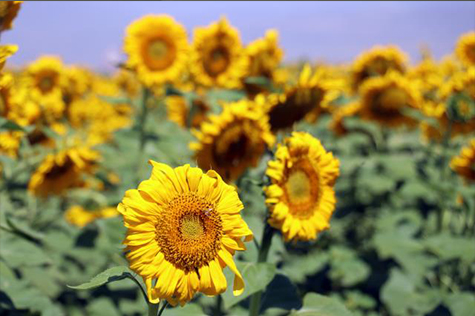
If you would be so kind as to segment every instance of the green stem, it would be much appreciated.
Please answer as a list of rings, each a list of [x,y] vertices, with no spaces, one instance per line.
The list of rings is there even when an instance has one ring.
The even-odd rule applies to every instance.
[[[168,301],[165,300],[161,308],[160,307],[160,311],[159,311],[157,316],[161,316],[168,305]]]
[[[215,315],[219,316],[224,315],[222,306],[223,304],[223,299],[221,295],[217,295],[216,298],[216,308]]]
[[[448,156],[447,153],[450,139],[452,131],[453,122],[449,118],[448,126],[444,136],[443,143],[442,160],[440,170],[440,180],[443,185],[446,181],[447,161]],[[440,194],[441,200],[441,204],[438,210],[437,219],[437,232],[441,232],[443,227],[443,223],[445,199],[445,192],[442,193],[444,194]]]
[[[148,316],[157,316],[159,308],[159,304],[156,304],[148,303]]]
[[[270,248],[274,231],[272,227],[266,222],[258,254],[258,258],[257,262],[259,263],[266,262]],[[255,293],[251,296],[249,316],[255,316],[259,315],[261,298],[263,293],[264,292],[260,291]]]
[[[139,148],[141,155],[145,146],[146,137],[145,136],[145,127],[146,119],[148,112],[148,100],[150,96],[150,91],[149,89],[144,87],[142,94],[141,107],[141,114],[139,118],[138,125],[140,133],[140,144]]]

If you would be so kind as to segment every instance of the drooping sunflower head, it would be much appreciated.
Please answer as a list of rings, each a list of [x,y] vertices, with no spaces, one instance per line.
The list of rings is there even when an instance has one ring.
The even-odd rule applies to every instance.
[[[196,98],[188,102],[186,98],[182,96],[169,96],[166,100],[168,118],[172,121],[183,127],[199,128],[202,122],[204,122],[210,109],[210,107],[200,98]]]
[[[51,195],[62,195],[69,189],[78,187],[82,185],[84,175],[90,174],[94,171],[100,156],[99,153],[87,147],[72,147],[61,151],[55,154],[48,154],[34,173],[31,178],[27,189],[33,194],[37,196],[44,197]]]
[[[291,137],[285,139],[285,145],[279,145],[275,155],[275,160],[269,161],[266,173],[272,184],[264,189],[270,213],[269,224],[281,231],[286,241],[295,240],[309,241],[316,238],[319,232],[329,228],[329,221],[335,207],[336,200],[333,186],[339,174],[339,161],[333,157],[332,153],[325,150],[319,140],[307,133],[301,132],[293,132]]]
[[[320,72],[312,73],[311,67],[307,64],[300,73],[297,84],[286,89],[285,93],[278,95],[268,95],[265,107],[269,117],[269,122],[273,131],[291,128],[297,122],[306,117],[312,122],[316,121],[321,113],[325,112],[330,102],[339,95],[334,93],[337,90],[332,90],[332,85],[330,81],[322,80]]]
[[[10,30],[12,27],[12,23],[13,21],[16,17],[23,1],[0,1],[0,32],[7,30]]]
[[[0,45],[0,71],[2,70],[8,57],[9,57],[15,53],[18,50],[18,46],[14,45]]]
[[[461,150],[460,155],[455,157],[451,160],[450,165],[451,169],[453,170],[462,177],[466,180],[474,182],[475,180],[475,139],[472,139],[468,145]]]
[[[172,82],[176,81],[183,71],[187,58],[188,47],[186,30],[182,25],[178,23],[171,17],[167,15],[147,15],[130,24],[127,29],[124,41],[124,51],[128,55],[127,66],[134,70],[137,74],[138,79],[147,86],[159,85],[168,82]]]
[[[475,66],[475,31],[474,31],[461,35],[457,43],[455,50],[456,55],[463,64],[467,66]]]
[[[389,46],[385,47],[377,46],[359,56],[358,56],[353,65],[352,74],[352,81],[353,90],[356,92],[359,86],[367,79],[371,77],[383,76],[389,71],[396,71],[402,73],[405,71],[407,58],[406,55],[395,46]]]
[[[243,206],[234,188],[226,184],[214,170],[204,174],[199,168],[194,168],[187,165],[173,169],[167,165],[151,161],[153,168],[151,178],[142,182],[137,189],[127,191],[123,200],[118,207],[119,212],[123,215],[124,223],[128,230],[124,243],[127,247],[127,257],[130,263],[130,268],[144,278],[149,300],[154,303],[161,299],[166,299],[173,304],[178,302],[182,305],[193,298],[195,293],[201,292],[207,295],[217,295],[223,293],[228,286],[222,270],[227,265],[235,275],[233,290],[235,295],[241,294],[244,288],[244,282],[233,260],[233,256],[236,250],[246,250],[243,241],[249,241],[254,236],[239,214]]]
[[[199,27],[194,30],[193,49],[191,55],[190,65],[192,74],[197,82],[205,86],[217,86],[227,88],[237,88],[241,85],[240,81],[245,74],[246,70],[247,60],[243,50],[238,30],[228,24],[227,19],[223,18],[207,27]]]
[[[403,113],[404,109],[409,108],[419,109],[421,102],[421,98],[417,89],[406,79],[396,72],[392,72],[382,77],[377,77],[369,79],[361,86],[360,92],[361,96],[360,105],[360,112],[361,118],[377,122],[384,126],[391,127],[395,127],[403,125],[413,126],[417,122]]]
[[[200,168],[216,170],[227,181],[232,181],[236,179],[248,168],[256,165],[266,148],[273,145],[275,138],[271,132],[267,117],[253,101],[242,100],[237,102],[225,105],[221,114],[217,115],[210,115],[207,121],[202,122],[200,130],[193,131],[198,141],[190,144],[190,148],[195,151],[195,157]]]
[[[64,68],[63,63],[59,57],[51,56],[42,56],[28,66],[26,72],[26,78],[27,86],[31,89],[32,97],[41,102],[48,98],[53,99],[61,99],[61,88],[65,85]]]

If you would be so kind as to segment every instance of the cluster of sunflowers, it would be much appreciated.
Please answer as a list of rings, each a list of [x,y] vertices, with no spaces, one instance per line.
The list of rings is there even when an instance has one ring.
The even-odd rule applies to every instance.
[[[225,293],[228,283],[222,269],[228,266],[235,275],[233,289],[235,295],[243,294],[245,282],[233,258],[236,252],[247,250],[244,242],[253,240],[253,233],[240,215],[244,206],[238,194],[250,171],[263,163],[266,167],[260,184],[268,210],[262,239],[258,246],[258,261],[265,262],[273,234],[280,232],[285,242],[311,241],[328,228],[336,203],[334,185],[340,174],[340,162],[322,144],[320,140],[308,133],[293,130],[296,123],[318,124],[322,116],[330,117],[329,130],[340,137],[355,133],[369,133],[351,124],[356,118],[374,123],[382,132],[421,129],[424,142],[446,142],[461,135],[472,135],[475,131],[475,31],[460,37],[453,57],[436,63],[427,52],[418,64],[409,67],[406,55],[395,46],[376,47],[362,54],[350,65],[335,66],[324,64],[282,67],[283,50],[279,47],[277,30],[269,30],[264,37],[244,46],[237,30],[224,18],[206,27],[195,28],[191,45],[184,27],[168,15],[147,15],[127,26],[123,48],[128,58],[113,77],[103,76],[82,67],[64,65],[58,57],[45,56],[18,70],[3,70],[6,59],[17,51],[16,45],[0,46],[0,109],[1,113],[0,154],[38,165],[28,181],[28,192],[37,197],[65,196],[74,189],[88,188],[99,191],[119,183],[120,179],[114,172],[101,165],[101,147],[114,145],[116,132],[121,129],[136,129],[139,136],[136,142],[141,153],[151,144],[146,130],[150,113],[164,104],[168,119],[196,137],[188,144],[198,168],[188,165],[172,168],[166,164],[150,161],[153,168],[150,178],[140,183],[137,189],[127,191],[117,209],[110,205],[87,210],[78,205],[69,206],[64,216],[69,223],[82,228],[97,219],[121,215],[128,231],[124,241],[130,269],[143,278],[150,307],[156,316],[159,300],[183,305],[200,292],[210,296]],[[475,138],[450,163],[451,168],[468,181],[475,181]],[[21,5],[21,1],[0,2],[1,31],[8,30]],[[251,316],[259,313],[261,292],[256,292],[250,300]],[[382,141],[373,139],[376,147],[383,146]],[[2,167],[2,176],[9,172]]]

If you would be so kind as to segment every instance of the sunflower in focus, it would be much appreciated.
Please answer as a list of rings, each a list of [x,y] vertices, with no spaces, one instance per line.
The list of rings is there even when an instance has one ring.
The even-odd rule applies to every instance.
[[[12,27],[12,23],[13,21],[16,17],[20,9],[21,5],[24,1],[0,1],[0,33],[6,30],[10,30]]]
[[[190,69],[196,81],[200,84],[206,86],[217,86],[225,88],[239,88],[241,85],[241,80],[246,73],[247,65],[247,60],[240,39],[238,30],[231,26],[225,18],[221,18],[221,20],[206,27],[199,27],[194,30],[193,48],[190,59]]]
[[[335,99],[338,95],[337,91],[331,81],[323,80],[321,76],[322,73],[317,71],[312,75],[311,67],[307,64],[300,73],[297,84],[288,88],[284,94],[276,94],[268,96],[264,102],[264,107],[269,116],[269,122],[273,131],[290,128],[297,122],[306,117],[310,122],[315,122],[323,112],[328,110],[329,103]]]
[[[170,303],[183,305],[192,299],[195,293],[201,292],[207,295],[219,295],[227,289],[227,282],[222,270],[227,265],[235,275],[233,289],[234,295],[240,295],[244,289],[244,282],[233,260],[236,250],[246,250],[243,241],[251,241],[254,236],[239,214],[243,206],[235,189],[225,183],[214,170],[203,173],[201,169],[186,165],[173,169],[167,165],[151,161],[153,168],[151,178],[140,183],[138,190],[128,190],[117,209],[123,216],[125,225],[128,229],[127,235],[123,243],[127,246],[127,256],[131,269],[141,276],[146,284],[149,301],[156,304],[160,299],[167,299]]]
[[[369,79],[361,86],[360,91],[361,97],[359,114],[362,119],[374,121],[379,123],[384,126],[391,127],[395,127],[403,125],[414,126],[417,122],[403,113],[404,110],[409,108],[420,109],[421,99],[419,92],[413,84],[402,76],[394,71],[382,77],[377,77]]]
[[[202,122],[204,122],[209,111],[210,111],[210,107],[200,98],[194,98],[191,102],[187,102],[186,97],[173,95],[166,98],[166,103],[168,116],[169,120],[170,120],[178,124],[179,126],[184,127],[199,128]]]
[[[467,66],[475,66],[475,31],[471,32],[465,34],[460,37],[457,43],[455,50],[456,55],[463,64]]]
[[[2,70],[5,64],[7,58],[14,54],[18,49],[18,46],[14,45],[0,45],[0,71]],[[4,2],[6,1],[2,1],[2,3]]]
[[[126,65],[136,72],[139,80],[149,87],[156,85],[160,85],[167,82],[173,82],[177,80],[184,69],[186,62],[188,49],[187,36],[185,28],[171,17],[167,15],[147,15],[135,21],[127,27],[126,34],[124,40],[124,50],[128,57]]]
[[[116,207],[109,207],[101,208],[97,210],[89,211],[80,206],[76,205],[71,207],[65,212],[64,216],[66,221],[71,224],[80,228],[82,228],[98,219],[103,218],[109,218],[114,217],[119,215]]]
[[[201,129],[192,131],[198,140],[197,142],[190,143],[190,148],[194,150],[197,161],[200,168],[216,170],[227,181],[232,181],[237,179],[247,168],[256,166],[260,158],[267,148],[273,145],[275,138],[271,132],[266,116],[253,101],[243,100],[225,105],[220,115],[210,115],[207,121],[201,123]]]
[[[475,139],[472,139],[469,144],[469,145],[463,148],[462,149],[459,156],[454,157],[451,161],[450,164],[451,169],[453,170],[468,181],[475,181]]]
[[[93,173],[100,157],[99,153],[87,147],[72,147],[61,151],[55,154],[49,154],[43,161],[33,174],[28,185],[28,190],[33,194],[37,196],[44,197],[51,195],[61,195],[68,189],[81,186],[83,182],[83,175],[89,174]]]
[[[273,161],[269,161],[266,175],[271,179],[271,185],[265,188],[266,202],[269,206],[270,215],[269,224],[281,231],[286,241],[295,240],[309,241],[316,238],[318,233],[329,228],[330,218],[335,208],[336,200],[333,186],[339,174],[339,162],[332,153],[325,150],[319,140],[307,133],[301,132],[293,132],[291,137],[286,138],[284,146],[279,144]]]
[[[376,76],[384,76],[389,70],[404,73],[406,66],[407,56],[395,46],[377,46],[357,57],[353,64],[352,71],[352,83],[353,91],[356,92],[361,84],[368,78]]]

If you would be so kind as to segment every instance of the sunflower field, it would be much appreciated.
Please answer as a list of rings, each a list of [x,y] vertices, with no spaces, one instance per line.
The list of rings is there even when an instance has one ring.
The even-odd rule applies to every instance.
[[[125,58],[113,74],[102,74],[80,66],[64,64],[60,56],[43,56],[21,68],[9,68],[8,58],[22,49],[13,43],[0,45],[0,315],[82,316],[119,315],[179,316],[190,315],[344,316],[409,315],[475,315],[475,31],[454,38],[454,51],[442,60],[434,60],[428,50],[413,64],[398,46],[375,46],[363,52],[348,64],[308,63],[283,64],[284,48],[279,45],[279,30],[268,30],[262,37],[244,46],[239,32],[225,17],[187,33],[183,25],[168,14],[148,14],[124,27],[123,50]],[[0,1],[0,33],[14,30],[16,14],[21,14],[22,1]]]

